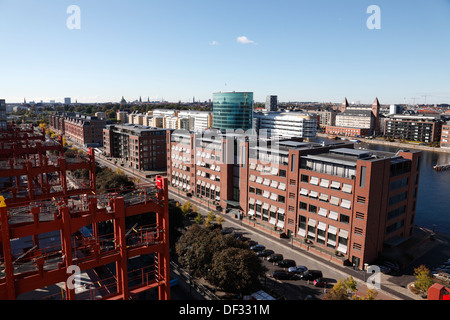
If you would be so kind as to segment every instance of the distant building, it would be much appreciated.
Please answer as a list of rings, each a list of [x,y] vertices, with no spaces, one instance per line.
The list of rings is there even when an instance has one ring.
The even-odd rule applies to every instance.
[[[179,121],[186,119],[189,123],[188,130],[197,131],[202,131],[212,127],[213,123],[213,113],[209,111],[201,111],[188,110],[184,111],[179,111],[178,116]],[[178,128],[183,129],[180,125]],[[186,120],[184,122],[186,125]]]
[[[432,142],[439,141],[441,137],[442,120],[439,114],[421,114],[419,115],[392,115],[387,117],[385,121],[384,135],[389,138],[402,139],[413,141],[417,141],[429,143]]]
[[[241,129],[246,131],[252,129],[253,117],[253,92],[220,92],[213,94],[213,127],[223,131]]]
[[[299,112],[255,112],[253,116],[254,118],[254,128],[259,135],[265,133],[270,137],[288,137],[311,138],[315,138],[317,131],[317,118],[314,114]]]
[[[0,130],[6,130],[7,128],[7,122],[6,107],[6,103],[5,99],[0,99]]]
[[[154,128],[146,126],[126,124],[108,125],[103,129],[103,149],[106,156],[117,158],[127,167],[139,170],[166,170],[166,165],[167,161],[166,156],[166,129]]]
[[[318,123],[320,127],[333,126],[335,126],[336,120],[336,111],[333,110],[329,111],[325,110],[323,111],[314,111],[313,113],[317,114],[319,116]]]
[[[440,141],[440,147],[443,148],[450,148],[450,122],[448,122],[442,125],[442,129]]]
[[[70,97],[66,97],[65,99],[64,97],[64,104],[66,105],[70,105],[71,103],[71,98]]]
[[[106,124],[106,119],[100,119],[96,117],[87,116],[73,113],[60,113],[62,112],[49,115],[49,128],[69,138],[79,144],[89,146],[102,146],[103,136],[102,130]]]
[[[119,123],[128,123],[128,112],[126,111],[122,111],[118,110],[116,113],[116,119],[117,119]]]
[[[265,106],[265,111],[269,112],[273,111],[277,111],[278,107],[278,99],[276,95],[269,95],[268,97],[267,95]]]
[[[351,136],[360,135],[377,135],[380,131],[380,105],[377,98],[371,106],[361,105],[349,105],[347,99],[345,99],[340,109],[341,113],[336,114],[335,126],[326,126],[326,133]]]

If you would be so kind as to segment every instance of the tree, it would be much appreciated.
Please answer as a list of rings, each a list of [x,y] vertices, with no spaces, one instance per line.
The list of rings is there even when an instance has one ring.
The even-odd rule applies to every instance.
[[[422,265],[414,269],[414,275],[416,278],[416,280],[414,284],[414,287],[423,293],[427,293],[430,286],[431,287],[432,286],[434,282],[430,271],[426,266]]]
[[[248,294],[257,290],[258,290],[260,285],[259,278],[264,275],[265,269],[261,263],[260,259],[251,251],[247,249],[235,248],[232,247],[215,253],[211,263],[211,268],[207,278],[215,285],[227,292],[234,293],[241,293]]]
[[[181,207],[181,212],[182,210],[183,215],[187,215],[190,212],[192,205],[190,201],[186,201]]]
[[[260,276],[264,275],[265,269],[262,264],[260,259],[242,242],[229,235],[224,235],[216,230],[211,230],[196,224],[188,229],[180,238],[176,245],[176,251],[180,263],[192,271],[196,277],[204,277],[212,283],[226,291],[236,293],[248,293],[257,288]]]
[[[350,276],[350,277],[343,280],[339,279],[337,282],[330,291],[326,293],[325,299],[328,300],[349,300],[349,292],[354,293],[356,290],[356,286],[357,284],[355,280]]]
[[[197,224],[203,224],[205,219],[203,215],[200,213],[199,212],[194,220]]]
[[[211,228],[211,223],[216,220],[216,217],[214,213],[212,212],[214,211],[210,211],[206,218],[205,222],[205,226],[209,228],[210,226]]]

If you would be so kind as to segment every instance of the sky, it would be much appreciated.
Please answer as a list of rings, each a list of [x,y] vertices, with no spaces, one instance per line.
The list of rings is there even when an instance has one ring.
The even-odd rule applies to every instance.
[[[27,101],[62,101],[66,96],[81,102],[119,102],[122,96],[129,101],[140,99],[165,100],[173,102],[211,99],[215,91],[253,91],[256,102],[264,102],[267,95],[277,95],[280,102],[308,101],[341,103],[346,97],[349,102],[372,103],[377,97],[381,104],[408,103],[450,103],[450,0],[340,0],[316,0],[312,1],[290,0],[221,0],[0,0],[0,96],[8,103]],[[367,10],[375,4],[379,11]],[[72,4],[80,11],[68,10]]]

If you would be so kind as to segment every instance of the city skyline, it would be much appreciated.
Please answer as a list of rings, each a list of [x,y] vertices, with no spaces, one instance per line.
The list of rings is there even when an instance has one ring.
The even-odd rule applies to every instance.
[[[267,95],[278,95],[280,102],[303,101],[340,103],[346,96],[348,100],[370,105],[377,96],[382,104],[426,103],[431,104],[450,103],[450,63],[447,57],[450,47],[450,42],[446,41],[450,30],[450,0],[438,0],[431,4],[421,1],[346,1],[340,4],[329,0],[306,3],[299,1],[255,1],[216,3],[208,1],[175,1],[91,2],[83,0],[75,2],[61,1],[56,4],[47,0],[37,2],[25,1],[3,1],[0,5],[0,39],[3,47],[1,95],[8,103],[19,103],[25,99],[37,101],[62,100],[67,96],[80,103],[119,102],[123,95],[127,101],[141,100],[193,101],[209,101],[214,92],[245,91],[254,93],[255,101],[264,102]],[[368,9],[373,5],[379,6],[380,29],[370,29],[368,24],[373,15]],[[68,25],[74,15],[67,10],[73,4],[79,8],[79,29],[70,29]]]

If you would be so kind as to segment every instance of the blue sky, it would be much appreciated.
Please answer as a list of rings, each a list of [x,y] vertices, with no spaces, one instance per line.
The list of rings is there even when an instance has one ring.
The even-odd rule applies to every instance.
[[[317,0],[313,1],[285,0],[274,1],[262,0],[219,1],[213,0],[70,0],[0,0],[0,28],[1,58],[0,97],[10,102],[50,100],[61,101],[67,95],[80,102],[94,102],[119,101],[123,95],[127,100],[142,99],[165,99],[170,101],[209,100],[216,91],[253,91],[256,101],[264,101],[268,94],[278,95],[280,101],[300,101],[341,102],[346,96],[349,101],[372,103],[377,96],[382,104],[401,103],[450,103],[450,0],[419,1],[415,0]],[[66,10],[71,4],[80,7],[80,29],[69,30],[65,22],[70,16]],[[381,29],[373,30],[367,28],[366,22],[371,15],[366,9],[372,4],[380,8]],[[237,42],[239,37],[248,38],[248,43]]]

